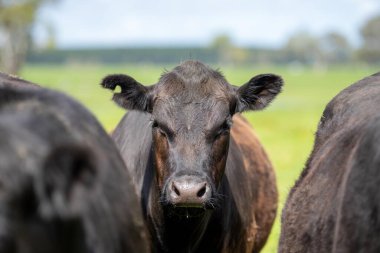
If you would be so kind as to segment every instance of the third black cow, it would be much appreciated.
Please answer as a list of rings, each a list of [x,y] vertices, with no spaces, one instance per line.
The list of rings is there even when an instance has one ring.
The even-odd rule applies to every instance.
[[[114,143],[95,118],[83,106],[63,94],[39,87],[26,81],[0,73],[0,253],[115,253],[148,252],[148,243],[141,212],[127,171]]]
[[[316,135],[314,147],[306,166],[297,182],[291,191],[282,215],[282,227],[279,252],[284,253],[320,253],[371,253],[380,252],[380,107],[380,72],[362,80],[352,85],[341,92],[327,105],[320,122]]]
[[[139,196],[156,252],[259,252],[265,243],[269,234],[275,217],[277,205],[277,190],[272,165],[253,131],[245,119],[237,114],[243,111],[261,109],[267,106],[280,91],[283,83],[281,77],[271,74],[258,75],[239,88],[229,84],[220,73],[196,61],[186,61],[171,71],[163,74],[157,84],[150,86],[144,86],[129,76],[123,75],[112,75],[105,78],[102,84],[105,88],[113,89],[117,86],[121,86],[121,92],[114,95],[113,99],[124,108],[132,110],[125,115],[114,132],[113,136],[132,175]]]

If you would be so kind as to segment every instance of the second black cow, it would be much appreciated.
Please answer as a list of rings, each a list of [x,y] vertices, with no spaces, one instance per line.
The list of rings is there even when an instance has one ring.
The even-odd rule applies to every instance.
[[[139,196],[156,252],[259,252],[266,241],[275,217],[277,205],[277,190],[273,168],[256,136],[247,122],[237,113],[248,110],[257,110],[266,107],[281,90],[283,82],[280,77],[272,74],[258,75],[239,88],[229,84],[220,73],[196,61],[186,61],[171,71],[163,74],[158,83],[152,86],[144,86],[127,75],[110,75],[103,80],[102,86],[111,89],[120,86],[121,92],[114,95],[113,99],[124,108],[132,110],[122,119],[113,134],[115,140],[130,171]]]
[[[0,253],[107,253],[148,252],[149,248],[142,215],[126,169],[114,143],[95,118],[83,106],[63,94],[39,87],[26,81],[0,73]]]
[[[282,215],[282,226],[279,253],[302,253],[306,252],[315,253],[374,253],[380,252],[380,112],[380,72],[362,80],[343,90],[326,106],[317,131],[313,150],[310,156],[305,168],[290,193]]]

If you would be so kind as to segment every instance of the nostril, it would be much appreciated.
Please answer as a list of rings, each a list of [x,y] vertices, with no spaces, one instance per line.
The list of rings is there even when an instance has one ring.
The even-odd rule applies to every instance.
[[[176,187],[174,183],[172,183],[172,189],[177,196],[180,196],[180,192],[177,187]]]
[[[201,198],[202,197],[203,197],[206,192],[206,184],[204,184],[204,185],[197,193],[197,197]]]

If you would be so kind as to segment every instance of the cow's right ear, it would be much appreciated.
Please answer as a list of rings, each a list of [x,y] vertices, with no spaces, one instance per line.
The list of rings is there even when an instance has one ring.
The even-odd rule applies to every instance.
[[[126,75],[121,74],[107,75],[102,81],[101,86],[108,89],[115,90],[116,86],[120,86],[121,90],[121,93],[114,93],[113,100],[120,106],[126,109],[131,110],[137,110],[147,112],[151,112],[151,97],[152,86],[147,87],[141,84],[131,77]]]

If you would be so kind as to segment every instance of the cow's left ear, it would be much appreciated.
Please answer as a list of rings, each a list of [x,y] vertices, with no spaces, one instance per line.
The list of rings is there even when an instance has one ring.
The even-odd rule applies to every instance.
[[[138,82],[133,78],[127,75],[121,74],[107,75],[102,81],[101,86],[108,89],[115,90],[116,86],[121,86],[121,93],[114,93],[113,100],[120,106],[126,109],[131,110],[137,110],[147,112],[151,112],[151,93],[153,86],[148,87],[143,85]]]
[[[282,87],[283,83],[283,79],[279,76],[272,74],[262,74],[254,77],[250,79],[247,83],[240,87],[236,91],[237,95],[237,99],[236,112],[242,112],[248,110],[259,110],[264,108],[275,98],[277,94],[281,92]]]

